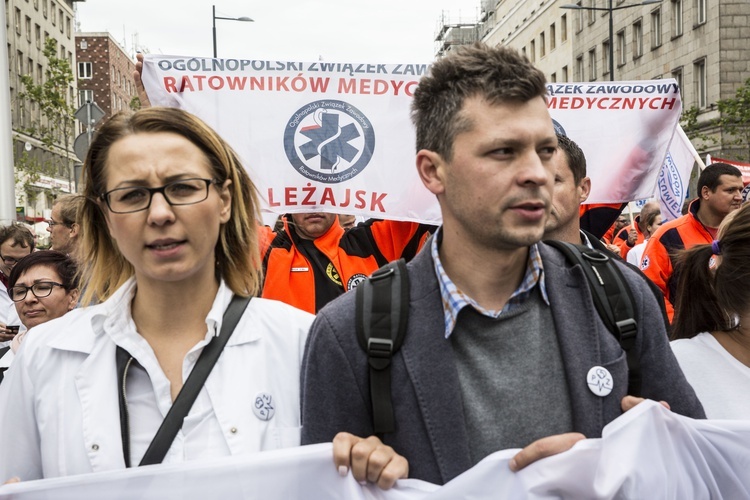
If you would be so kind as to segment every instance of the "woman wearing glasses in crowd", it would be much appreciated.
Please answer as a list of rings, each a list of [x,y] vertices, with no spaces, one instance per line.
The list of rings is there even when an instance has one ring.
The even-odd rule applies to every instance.
[[[66,255],[56,251],[39,251],[22,258],[13,268],[9,277],[8,295],[14,304],[22,325],[10,346],[0,349],[0,382],[3,378],[3,373],[10,365],[27,330],[51,320],[62,316],[76,307],[78,296],[75,262]]]
[[[117,114],[100,129],[89,150],[84,169],[85,182],[79,253],[84,304],[96,303],[39,326],[29,335],[6,374],[0,392],[0,480],[15,476],[25,480],[116,469],[138,465],[202,353],[223,334],[224,312],[239,297],[251,297],[259,290],[261,266],[256,231],[258,204],[255,189],[232,149],[210,128],[191,114],[175,109],[149,108],[131,115]],[[314,316],[276,301],[253,298],[247,305],[229,339],[173,440],[169,441],[164,463],[203,459],[299,445],[299,369],[307,330]]]

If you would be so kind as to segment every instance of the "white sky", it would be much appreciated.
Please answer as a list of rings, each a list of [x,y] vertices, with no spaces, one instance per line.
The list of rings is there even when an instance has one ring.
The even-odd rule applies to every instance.
[[[212,4],[216,5],[216,16],[233,17],[246,16],[254,19],[254,23],[216,20],[218,57],[233,58],[309,61],[319,60],[349,62],[427,62],[433,59],[435,51],[435,33],[442,14],[452,21],[477,19],[480,0],[267,0],[258,1],[226,0],[87,0],[77,3],[79,30],[86,32],[108,31],[131,53],[136,35],[138,44],[154,54],[212,56]]]

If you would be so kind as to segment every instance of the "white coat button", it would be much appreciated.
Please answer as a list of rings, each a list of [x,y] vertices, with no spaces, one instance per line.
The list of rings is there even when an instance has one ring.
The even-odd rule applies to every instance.
[[[604,397],[610,394],[613,388],[613,380],[611,374],[606,368],[599,366],[594,366],[588,371],[587,378],[587,383],[590,390],[597,396]]]
[[[232,434],[236,434],[237,433],[237,429],[236,427],[232,427],[230,430],[230,431]]]
[[[265,393],[258,393],[255,397],[253,408],[255,415],[260,419],[266,421],[270,420],[275,415],[275,406],[272,395]]]

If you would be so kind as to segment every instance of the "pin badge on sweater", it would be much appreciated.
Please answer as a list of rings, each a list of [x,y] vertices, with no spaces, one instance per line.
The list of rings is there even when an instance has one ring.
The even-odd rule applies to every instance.
[[[611,374],[606,368],[599,366],[594,366],[588,371],[587,378],[587,384],[592,393],[601,397],[605,397],[610,394],[613,388],[613,380]]]
[[[264,393],[258,393],[255,397],[253,408],[254,413],[260,420],[269,421],[275,414],[275,404],[271,394],[263,392]]]

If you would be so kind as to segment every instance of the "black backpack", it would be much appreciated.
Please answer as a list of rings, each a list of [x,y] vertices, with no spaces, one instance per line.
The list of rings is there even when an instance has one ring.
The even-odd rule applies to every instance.
[[[396,431],[391,393],[391,378],[390,367],[393,355],[401,348],[407,329],[409,301],[409,281],[405,263],[402,259],[390,263],[375,271],[369,279],[359,284],[356,289],[356,330],[359,343],[368,356],[371,401],[373,409],[374,433],[379,435]],[[634,349],[637,331],[635,303],[629,286],[621,271],[610,257],[605,252],[580,245],[551,240],[544,242],[563,253],[569,263],[581,266],[587,279],[596,309],[605,325],[618,341],[626,353],[629,373],[628,395],[640,396],[641,386],[640,361]]]

